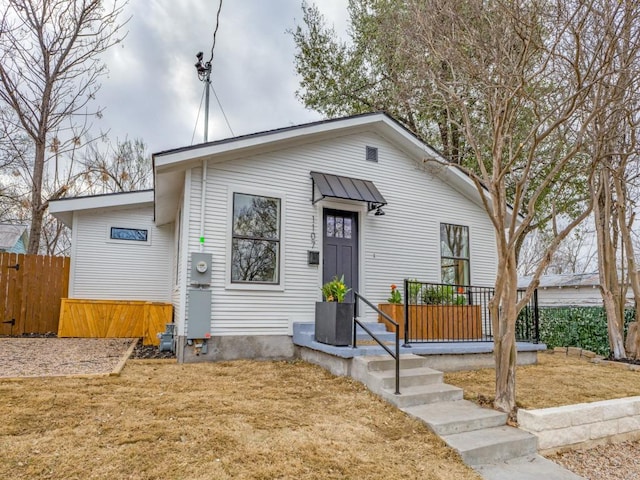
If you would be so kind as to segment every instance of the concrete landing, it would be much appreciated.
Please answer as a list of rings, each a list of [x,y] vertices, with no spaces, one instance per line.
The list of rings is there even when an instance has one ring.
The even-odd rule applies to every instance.
[[[479,465],[472,467],[486,480],[584,480],[584,478],[575,474],[572,472],[563,468],[557,464],[538,455],[534,454],[509,460],[504,462],[485,465]]]
[[[441,436],[445,443],[459,452],[465,463],[471,466],[489,463],[500,462],[526,455],[537,453],[537,436],[510,426],[502,426],[482,429]]]
[[[487,366],[492,366],[493,341],[467,341],[463,342],[445,341],[437,341],[426,343],[413,343],[409,346],[403,347],[404,339],[400,339],[400,353],[404,355],[437,356],[486,355],[490,362]],[[388,355],[383,348],[377,345],[357,345],[357,347],[328,345],[315,341],[314,334],[314,323],[293,322],[293,343],[297,346],[325,353],[340,358],[349,359],[361,356]],[[523,342],[517,342],[516,346],[519,354],[518,359],[519,364],[535,363],[537,352],[546,350],[546,345]],[[392,342],[387,344],[390,349],[395,350],[395,335],[386,331],[385,327],[382,323],[372,322],[366,322],[367,327],[378,337],[385,342]],[[371,340],[370,336],[360,328],[357,333],[358,341]],[[469,367],[469,362],[465,361],[467,368]],[[476,365],[479,369],[482,365]]]
[[[401,409],[406,413],[425,422],[430,429],[435,433],[441,436],[494,427],[502,426],[506,424],[507,414],[490,409],[485,408],[481,408],[472,402],[464,400],[449,402],[443,402],[425,405],[419,405]]]

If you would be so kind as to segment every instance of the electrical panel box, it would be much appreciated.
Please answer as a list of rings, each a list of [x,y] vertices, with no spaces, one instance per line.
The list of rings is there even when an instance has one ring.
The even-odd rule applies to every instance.
[[[212,255],[208,253],[191,253],[191,266],[190,285],[211,285],[211,279]]]
[[[198,339],[209,338],[211,331],[211,290],[199,289],[188,289],[188,296],[187,339]]]

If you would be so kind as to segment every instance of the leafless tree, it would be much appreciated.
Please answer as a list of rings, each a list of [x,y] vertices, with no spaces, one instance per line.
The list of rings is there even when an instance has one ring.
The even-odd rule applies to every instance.
[[[630,188],[638,173],[638,136],[640,99],[638,78],[640,74],[640,10],[636,2],[625,0],[618,2],[596,2],[588,21],[572,32],[575,43],[583,58],[593,58],[599,74],[604,80],[591,89],[587,105],[590,111],[595,112],[594,120],[587,131],[586,139],[589,155],[598,165],[590,185],[594,203],[594,217],[598,246],[598,258],[600,287],[607,316],[610,345],[615,358],[626,358],[624,335],[624,317],[627,283],[631,285],[636,299],[640,301],[640,288],[631,233],[635,217]]]
[[[562,193],[577,178],[589,185],[598,159],[588,154],[587,134],[607,104],[591,101],[596,91],[612,80],[618,69],[602,70],[603,57],[611,46],[604,34],[615,40],[622,34],[621,12],[625,7],[635,16],[640,7],[629,2],[544,0],[513,1],[509,0],[482,1],[412,0],[407,2],[406,15],[399,23],[404,30],[405,43],[401,48],[419,67],[423,78],[437,96],[461,112],[465,142],[473,152],[474,168],[465,170],[474,182],[495,230],[498,264],[495,292],[490,308],[493,326],[496,374],[496,393],[494,405],[500,410],[511,411],[515,406],[515,368],[516,364],[515,325],[518,313],[528,301],[559,245],[591,212],[592,202],[588,195],[575,197],[575,208],[551,240],[524,296],[517,295],[517,246],[535,219],[536,211],[550,192]],[[604,11],[610,20],[605,31],[583,28],[595,21]],[[628,41],[636,48],[638,41],[635,36]]]
[[[91,115],[100,115],[100,109],[90,110],[90,105],[99,87],[99,78],[106,73],[106,66],[100,61],[100,54],[121,40],[123,23],[119,19],[124,5],[119,1],[105,2],[100,0],[4,0],[0,14],[0,110],[4,123],[20,130],[30,143],[30,157],[23,159],[24,173],[30,187],[29,209],[31,226],[28,253],[37,253],[40,247],[43,221],[49,200],[60,198],[71,186],[60,183],[46,194],[43,186],[47,175],[56,175],[61,167],[60,162],[81,146],[89,128]]]
[[[152,171],[151,158],[146,149],[145,143],[141,139],[127,140],[120,142],[116,142],[115,146],[108,143],[105,149],[100,149],[98,143],[92,143],[85,151],[82,159],[83,181],[90,192],[95,194],[132,191],[152,188]]]
[[[594,236],[595,232],[592,225],[586,223],[575,228],[558,247],[544,272],[545,275],[552,274],[580,274],[597,271],[597,248]],[[543,230],[537,230],[528,235],[520,254],[518,265],[519,275],[524,276],[532,275],[540,264],[545,258],[548,247],[555,235],[556,228],[548,228]]]

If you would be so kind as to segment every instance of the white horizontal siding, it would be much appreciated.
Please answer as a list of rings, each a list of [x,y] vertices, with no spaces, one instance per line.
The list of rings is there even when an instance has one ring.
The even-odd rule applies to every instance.
[[[307,251],[312,247],[310,237],[315,223],[316,249],[322,250],[322,202],[312,206],[310,170],[372,180],[388,202],[385,216],[375,216],[362,211],[362,204],[350,203],[345,209],[360,210],[360,292],[376,304],[387,300],[391,283],[401,285],[403,278],[416,278],[426,281],[440,281],[440,222],[469,225],[471,253],[471,283],[478,285],[493,285],[496,263],[493,228],[483,209],[426,171],[420,163],[413,160],[376,133],[345,136],[297,147],[208,166],[204,251],[213,254],[212,277],[212,335],[290,334],[292,321],[314,321],[315,301],[320,300],[321,267],[307,265]],[[286,208],[282,230],[284,246],[281,265],[284,281],[282,291],[242,290],[227,288],[229,217],[229,191],[256,191],[285,192]],[[201,189],[201,168],[194,168],[190,178],[189,251],[198,251]],[[379,163],[365,161],[366,145],[379,148]]]
[[[563,288],[553,287],[542,287],[538,288],[538,300],[539,306],[603,306],[602,296],[598,286],[580,286],[578,287],[568,286]],[[633,293],[630,288],[627,292],[627,299],[626,304],[633,307],[634,301]]]
[[[173,223],[159,228],[153,224],[153,206],[132,209],[113,209],[109,208],[75,212],[74,231],[75,244],[72,265],[72,298],[159,301],[167,302],[171,301],[171,290],[173,279]],[[120,242],[109,240],[109,226],[148,229],[151,239],[150,244],[127,242]]]

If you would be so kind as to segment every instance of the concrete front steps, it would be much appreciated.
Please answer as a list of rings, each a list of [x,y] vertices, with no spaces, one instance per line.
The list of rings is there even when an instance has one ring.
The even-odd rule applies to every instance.
[[[360,356],[353,359],[351,374],[353,378],[363,383],[374,393],[400,408],[430,403],[458,400],[462,399],[463,393],[462,389],[443,383],[443,373],[425,366],[426,360],[422,357],[410,354],[401,356],[400,395],[395,395],[395,361],[388,356]]]
[[[402,355],[400,365],[400,395],[395,395],[395,361],[388,356],[362,356],[353,358],[351,376],[365,384],[372,391],[410,415],[423,421],[428,427],[461,455],[463,461],[489,480],[523,480],[527,479],[564,480],[578,480],[580,477],[537,455],[537,437],[529,433],[506,425],[507,415],[493,410],[485,409],[463,399],[463,390],[443,383],[443,374],[426,366],[426,359],[415,355]]]

